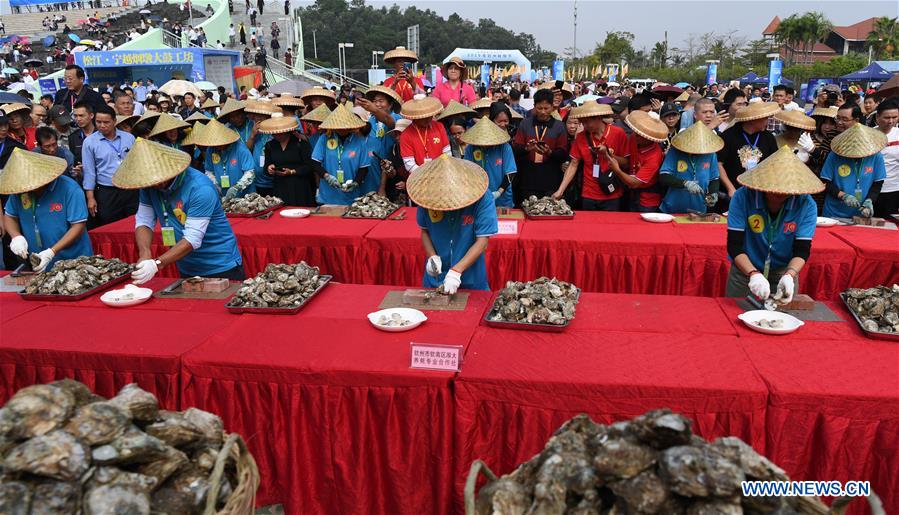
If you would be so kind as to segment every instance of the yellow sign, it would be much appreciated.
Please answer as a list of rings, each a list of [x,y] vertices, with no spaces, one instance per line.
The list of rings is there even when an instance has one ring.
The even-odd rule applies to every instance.
[[[838,173],[840,177],[848,177],[851,173],[851,169],[849,165],[847,164],[843,164],[838,167]]]
[[[430,210],[428,212],[430,219],[432,223],[437,223],[441,221],[442,221],[444,212],[440,211]]]
[[[683,160],[678,160],[677,163],[677,171],[680,172],[686,172],[688,167],[687,162]]]
[[[482,150],[478,149],[473,151],[473,157],[476,161],[480,161],[483,160],[483,154]]]
[[[333,138],[329,138],[327,141],[327,148],[331,150],[335,150],[337,148],[338,144],[337,140]]]
[[[749,227],[754,233],[762,233],[765,229],[765,221],[761,215],[755,214],[748,217],[748,221]]]
[[[220,154],[216,153],[212,153],[211,158],[213,164],[219,164],[221,160],[221,158]]]
[[[21,193],[20,198],[21,204],[23,209],[27,210],[31,209],[32,204],[31,195],[30,193]]]

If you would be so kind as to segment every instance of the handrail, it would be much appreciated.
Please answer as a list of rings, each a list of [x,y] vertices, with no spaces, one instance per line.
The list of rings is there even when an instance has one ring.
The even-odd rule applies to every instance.
[[[323,67],[309,60],[304,59],[304,64],[308,72],[318,75],[327,75],[338,82],[342,84],[348,83],[363,91],[367,90],[369,86],[366,84],[351,77],[344,75],[337,71]]]

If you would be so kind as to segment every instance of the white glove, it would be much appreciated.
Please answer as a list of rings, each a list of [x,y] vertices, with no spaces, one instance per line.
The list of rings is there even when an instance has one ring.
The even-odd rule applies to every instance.
[[[705,193],[701,186],[696,181],[688,180],[690,181],[685,181],[683,186],[690,194],[699,195],[704,195]]]
[[[442,261],[439,255],[434,255],[428,258],[426,266],[426,270],[427,274],[433,277],[438,277],[442,272]]]
[[[807,163],[810,157],[810,154],[806,151],[805,150],[800,148],[796,150],[796,155],[803,163]]]
[[[784,305],[790,303],[792,300],[794,292],[794,279],[788,274],[784,274],[781,278],[778,284],[776,293],[773,297],[773,299]]]
[[[36,272],[43,272],[55,256],[55,252],[49,248],[38,253],[37,255],[40,259],[39,263],[33,270]]]
[[[496,200],[504,193],[499,190],[495,190],[497,191],[494,191],[492,195],[493,195],[494,200]]]
[[[329,174],[326,173],[323,178],[328,185],[336,189],[340,189],[343,187],[342,186],[333,175]]]
[[[861,216],[865,218],[870,218],[873,214],[874,210],[873,205],[871,199],[865,199],[865,201],[861,204],[860,211]]]
[[[444,289],[444,293],[448,295],[452,295],[456,293],[461,285],[461,274],[451,268],[447,273],[443,285]]]
[[[21,235],[13,237],[9,246],[10,250],[16,255],[23,259],[27,259],[28,255],[28,245],[27,241],[25,237]]]
[[[808,154],[814,150],[815,146],[814,142],[808,132],[804,132],[799,138],[797,144],[800,149],[805,150]]]
[[[770,295],[770,284],[763,274],[759,273],[755,273],[750,277],[749,286],[750,291],[757,297],[762,300],[767,299]]]
[[[236,184],[237,192],[241,192],[250,186],[253,182],[255,178],[255,172],[251,170],[244,172],[241,178]]]
[[[147,282],[154,277],[158,270],[157,265],[154,259],[147,259],[139,262],[132,274],[132,280],[134,284],[142,284]]]
[[[842,201],[847,207],[855,209],[861,207],[861,203],[854,194],[849,194],[844,192],[844,197],[843,195]]]

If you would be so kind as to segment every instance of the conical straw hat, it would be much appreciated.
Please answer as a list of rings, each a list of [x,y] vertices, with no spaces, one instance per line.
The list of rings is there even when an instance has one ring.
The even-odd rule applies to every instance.
[[[245,104],[245,112],[269,116],[276,112],[281,113],[281,108],[272,101],[257,99],[252,100],[247,100]]]
[[[177,149],[141,138],[137,139],[118,168],[112,179],[113,184],[117,187],[125,189],[137,189],[151,187],[173,178],[182,172],[189,166],[191,158],[188,154]]]
[[[341,130],[339,129],[351,130],[360,129],[367,124],[354,114],[343,104],[339,104],[331,113],[319,127],[324,130]]]
[[[613,112],[610,106],[606,104],[600,104],[595,101],[587,101],[583,105],[573,108],[569,116],[575,119],[579,119],[595,117],[609,117],[613,116]]]
[[[296,97],[289,93],[283,93],[271,100],[270,104],[279,107],[283,106],[294,107],[304,107],[305,105],[300,98]]]
[[[675,148],[683,152],[691,154],[708,154],[716,152],[723,148],[724,144],[723,140],[711,130],[703,122],[697,122],[687,129],[677,134],[671,141],[671,145]]]
[[[210,120],[204,127],[200,134],[193,134],[191,139],[193,144],[206,147],[225,146],[238,141],[240,137],[237,132],[227,127],[217,120]]]
[[[373,100],[375,94],[381,94],[387,96],[392,102],[394,111],[398,111],[401,107],[403,103],[402,97],[397,92],[390,88],[379,85],[371,87],[365,94],[365,98],[369,100]]]
[[[305,102],[308,103],[309,99],[316,97],[320,97],[324,98],[326,103],[332,104],[336,103],[336,97],[333,91],[320,87],[316,86],[311,88],[304,90],[300,98]]]
[[[158,117],[152,131],[151,131],[147,137],[151,138],[167,132],[168,130],[185,128],[189,126],[189,124],[182,120],[168,114],[163,114]]]
[[[401,58],[408,60],[412,62],[417,62],[418,60],[417,54],[413,51],[406,48],[402,46],[398,46],[398,47],[385,53],[384,57],[384,61],[389,63],[392,59]]]
[[[195,137],[200,134],[202,129],[205,128],[205,124],[201,122],[200,123],[196,123],[190,128],[186,130],[186,134],[184,138],[181,143],[182,147],[188,146],[195,145],[194,140]]]
[[[246,105],[245,102],[236,100],[232,98],[228,98],[225,103],[222,107],[218,116],[217,117],[218,120],[222,120],[232,113],[245,109]]]
[[[517,111],[513,109],[509,109],[509,110],[511,114],[511,119],[517,119],[519,120],[524,119],[524,116],[522,115]]]
[[[782,110],[775,114],[775,118],[788,126],[808,131],[814,131],[816,127],[815,120],[799,110]]]
[[[873,155],[885,148],[888,142],[886,135],[875,129],[865,126],[861,123],[857,123],[834,138],[831,143],[831,150],[842,157],[851,158],[861,158]]]
[[[463,133],[461,140],[467,144],[486,147],[500,145],[509,141],[510,139],[508,132],[499,127],[486,116],[481,118],[473,126]]]
[[[659,143],[665,141],[668,135],[668,126],[656,116],[646,112],[638,110],[630,113],[626,117],[625,122],[633,131],[645,139]]]
[[[8,116],[14,112],[23,111],[31,112],[31,107],[23,103],[15,102],[9,104],[3,105],[1,109]]]
[[[443,155],[425,164],[414,171],[406,181],[406,188],[410,198],[418,205],[427,209],[438,211],[450,211],[464,208],[478,201],[487,190],[489,181],[485,171],[475,163]]]
[[[145,111],[133,126],[135,128],[141,125],[146,125],[148,128],[154,126],[156,118],[158,118],[162,113],[155,111]]]
[[[752,102],[749,105],[738,110],[734,118],[734,122],[742,122],[755,120],[769,117],[774,115],[781,111],[780,106],[775,102]]]
[[[192,124],[196,124],[196,122],[201,122],[199,123],[205,124],[212,119],[205,115],[200,112],[196,112],[184,120],[185,121]]]
[[[675,102],[685,102],[689,101],[690,96],[688,92],[684,91],[673,100]]]
[[[812,117],[821,116],[830,118],[835,119],[837,115],[838,111],[838,107],[834,106],[826,107],[827,108],[816,107],[811,114]]]
[[[403,117],[412,120],[423,119],[435,116],[441,113],[443,109],[442,103],[436,97],[428,97],[420,94],[415,96],[412,100],[405,102],[402,106],[401,113]]]
[[[118,127],[124,123],[129,124],[133,126],[136,121],[140,119],[140,115],[131,115],[116,115],[116,127]]]
[[[469,118],[475,114],[474,110],[452,99],[435,119],[440,120],[457,116],[462,116],[466,118]]]
[[[272,117],[261,122],[259,126],[259,132],[266,134],[274,134],[291,132],[299,126],[295,116],[285,116],[281,113],[274,113]]]
[[[327,104],[322,104],[310,112],[300,118],[303,121],[317,123],[322,123],[331,114],[331,110]]]
[[[61,175],[67,167],[67,163],[64,159],[24,150],[20,148],[14,148],[6,165],[0,174],[0,194],[9,195],[18,194],[32,191],[48,184]]]
[[[476,111],[483,109],[489,109],[493,102],[491,98],[484,97],[471,104],[469,108]]]
[[[207,98],[201,106],[201,109],[214,109],[220,107],[220,104],[211,98]]]
[[[761,161],[755,168],[739,175],[736,180],[742,185],[750,189],[764,192],[788,195],[815,194],[824,190],[825,186],[809,168],[788,147],[781,147],[778,151]]]

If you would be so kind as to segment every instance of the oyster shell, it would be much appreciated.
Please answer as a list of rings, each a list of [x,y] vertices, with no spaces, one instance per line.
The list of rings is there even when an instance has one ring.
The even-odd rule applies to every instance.
[[[572,284],[554,279],[542,277],[534,281],[528,282],[520,282],[508,281],[506,286],[499,294],[488,316],[488,320],[497,321],[551,325],[564,325],[574,319],[576,306],[579,296],[579,290]]]
[[[3,467],[9,471],[26,472],[37,475],[68,481],[78,480],[90,467],[90,449],[69,433],[58,430],[43,435],[34,437],[15,447],[10,450],[3,461]]]
[[[238,198],[224,198],[222,201],[223,208],[226,213],[235,214],[247,214],[258,213],[267,209],[278,206],[283,204],[283,200],[275,196],[263,196],[256,193],[250,193],[245,196]]]
[[[183,412],[184,419],[198,429],[208,444],[212,444],[220,447],[224,440],[224,425],[220,417],[211,413],[195,408],[189,408]]]
[[[140,489],[123,485],[112,484],[99,486],[88,490],[84,498],[84,515],[117,515],[121,514],[136,515],[150,515],[150,502],[148,493]]]
[[[73,397],[75,403],[74,407],[78,408],[90,403],[99,401],[103,399],[93,394],[84,384],[72,379],[63,379],[49,384],[49,386],[53,386],[69,392]]]
[[[133,420],[144,422],[150,422],[156,419],[159,410],[158,401],[154,395],[142,389],[136,383],[131,383],[122,388],[116,396],[109,400],[109,403],[118,407],[129,413]]]
[[[90,489],[98,487],[102,485],[116,485],[125,486],[149,492],[157,486],[158,482],[156,478],[132,472],[125,471],[111,466],[101,466],[93,469],[90,479],[86,484],[86,488]]]
[[[530,216],[571,216],[575,213],[573,211],[564,199],[556,200],[549,196],[539,198],[533,195],[522,201],[522,209]]]
[[[141,431],[137,427],[131,426],[119,437],[104,445],[97,446],[92,449],[92,459],[95,464],[103,465],[121,463],[140,463],[154,460],[166,455],[166,444],[162,441]]]
[[[107,443],[122,435],[129,426],[130,422],[129,415],[119,407],[109,402],[96,402],[84,406],[78,409],[73,417],[69,422],[65,429],[91,446]]]
[[[125,263],[117,258],[107,259],[100,255],[82,256],[75,259],[57,261],[51,270],[34,274],[29,280],[24,291],[27,294],[56,295],[77,295],[94,288],[132,271],[132,265]]]
[[[189,462],[185,453],[172,447],[167,446],[163,457],[139,466],[135,471],[142,475],[151,477],[156,480],[156,485],[161,485],[174,473],[180,468]]]
[[[348,206],[343,216],[347,218],[370,218],[385,219],[392,213],[397,210],[400,206],[392,202],[386,197],[379,195],[375,192],[370,192],[360,197],[356,198],[352,204]]]
[[[891,287],[881,286],[865,289],[851,288],[846,291],[846,302],[849,307],[858,317],[861,321],[863,328],[868,331],[892,334],[899,333],[899,285],[895,284]]]
[[[182,413],[165,411],[164,410],[159,412],[160,420],[145,427],[146,433],[159,439],[172,447],[180,448],[193,443],[204,437],[203,432]]]
[[[2,481],[0,484],[0,513],[8,515],[28,515],[31,501],[31,492],[29,487],[26,483],[18,481]]]
[[[316,290],[320,286],[326,282],[326,278],[322,277],[318,268],[309,266],[304,261],[296,265],[276,264],[269,264],[264,271],[252,278],[246,280],[227,305],[234,307],[263,308],[294,308],[299,306],[309,298]]]
[[[43,481],[34,485],[32,490],[31,515],[71,515],[77,513],[81,502],[81,491],[79,483],[55,481]]]
[[[12,440],[24,439],[45,434],[61,426],[74,410],[75,399],[69,391],[52,385],[32,385],[19,390],[0,411],[0,434]]]

